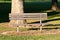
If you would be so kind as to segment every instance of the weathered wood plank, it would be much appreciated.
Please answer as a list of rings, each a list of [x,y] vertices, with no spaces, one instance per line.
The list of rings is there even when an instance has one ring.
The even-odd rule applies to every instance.
[[[29,19],[36,19],[34,20],[39,19],[43,20],[47,19],[47,13],[32,13],[34,14],[30,13],[26,13],[22,15],[10,15],[10,20],[18,20]]]

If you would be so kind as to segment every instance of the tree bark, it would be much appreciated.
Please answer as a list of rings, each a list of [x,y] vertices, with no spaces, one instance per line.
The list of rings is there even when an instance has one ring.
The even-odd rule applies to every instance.
[[[11,12],[9,16],[11,17],[9,18],[13,18],[12,20],[10,19],[10,25],[12,26],[19,26],[20,25],[22,27],[24,26],[19,24],[23,24],[25,23],[23,21],[25,20],[18,20],[20,18],[16,18],[17,17],[19,16],[17,15],[23,15],[24,11],[23,10],[23,0],[12,0],[12,5]],[[16,17],[13,17],[15,16],[13,15],[17,16]],[[14,20],[14,18],[15,18],[16,20]],[[17,23],[17,21],[18,21],[18,22]],[[13,24],[14,24],[15,25],[13,25]]]
[[[58,0],[52,0],[52,10],[58,10],[59,9],[57,4]]]

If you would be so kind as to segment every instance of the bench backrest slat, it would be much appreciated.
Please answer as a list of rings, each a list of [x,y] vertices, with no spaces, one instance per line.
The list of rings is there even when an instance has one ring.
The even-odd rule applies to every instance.
[[[25,13],[27,14],[19,15],[10,15],[10,20],[18,20],[29,19],[39,19],[43,20],[47,19],[47,13],[32,13],[34,14],[30,13]]]
[[[20,15],[16,14],[12,15],[13,14],[9,15],[11,17],[8,19],[13,20],[18,20],[16,21],[20,20],[24,20],[22,21],[27,20],[32,20],[32,19],[36,20],[40,20],[41,23],[41,20],[46,20],[47,18],[47,13],[32,13],[34,14],[30,13],[24,13],[23,15],[19,14]],[[24,24],[20,24],[19,21],[17,25],[17,23],[15,24],[16,23],[11,24],[13,23],[10,24],[14,26],[27,25],[40,25],[40,23],[38,24],[28,24],[25,22]]]

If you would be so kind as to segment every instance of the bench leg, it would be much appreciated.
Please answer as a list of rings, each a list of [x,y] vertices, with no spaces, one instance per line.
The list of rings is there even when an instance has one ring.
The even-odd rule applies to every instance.
[[[42,31],[42,21],[40,17],[40,31]]]
[[[40,26],[40,31],[42,31],[42,26]]]
[[[19,27],[17,25],[17,32],[19,32]]]
[[[24,27],[26,27],[27,23],[26,18],[24,21]]]

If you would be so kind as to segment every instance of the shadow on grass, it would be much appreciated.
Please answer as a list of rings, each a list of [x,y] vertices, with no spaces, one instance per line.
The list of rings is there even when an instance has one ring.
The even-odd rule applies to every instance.
[[[24,12],[27,13],[35,13],[39,12],[43,10],[47,10],[52,7],[50,6],[51,4],[51,2],[42,2],[44,3],[38,2],[24,2]],[[0,3],[0,23],[5,22],[9,22],[9,14],[11,11],[11,3]],[[47,3],[48,3],[48,4],[47,5]],[[47,8],[47,6],[48,6],[48,7]]]
[[[38,13],[42,11],[42,12],[46,10],[49,10],[51,7],[52,5],[51,2],[24,2],[24,11],[25,13]],[[43,10],[43,11],[42,10]]]
[[[47,24],[49,25],[44,25],[47,26],[60,26],[60,24]]]
[[[9,14],[11,11],[11,3],[0,3],[0,23],[7,22],[9,22]]]
[[[48,12],[47,14],[48,16],[52,16],[58,14],[60,14],[60,12],[52,11],[53,12]]]
[[[56,26],[52,28],[46,28],[48,27],[44,28],[42,29],[44,30],[49,30],[56,29],[60,29],[60,27],[57,26],[60,26],[60,24],[49,24],[44,26]],[[56,18],[58,19],[54,19],[42,21],[44,23],[46,23],[52,21],[60,20],[60,18]],[[29,30],[39,30],[41,28],[29,28]],[[31,24],[35,23],[39,23],[41,21],[36,21],[38,22],[32,22]]]
[[[24,2],[24,12],[27,13],[36,13],[41,11],[50,9],[51,7],[51,2],[46,2],[42,3],[38,2]],[[5,22],[9,22],[9,14],[11,11],[11,3],[0,3],[0,23]],[[50,15],[58,14],[55,12],[52,12],[48,13],[48,17]],[[44,20],[46,21],[42,21],[45,22],[54,21],[52,20]],[[39,21],[37,22],[32,22],[35,23],[39,23]],[[48,3],[48,4],[47,5],[47,3]],[[48,7],[47,8],[47,6],[48,6]],[[56,20],[57,20],[57,19],[56,18]],[[60,19],[59,18],[59,20],[60,20]]]
[[[42,23],[46,23],[52,21],[60,20],[60,18],[55,19],[47,20],[42,21]],[[28,23],[28,24],[39,23],[41,22],[39,21],[35,21],[37,22]]]
[[[55,18],[57,19],[53,19],[42,21],[43,23],[53,21],[60,20],[60,18]]]
[[[42,28],[42,30],[49,30],[56,29],[60,29],[59,27],[49,28],[45,27],[47,28]],[[27,30],[40,30],[40,28],[30,28]]]

